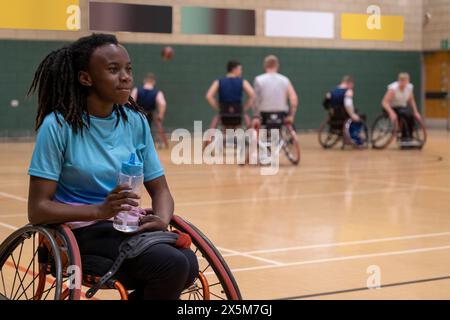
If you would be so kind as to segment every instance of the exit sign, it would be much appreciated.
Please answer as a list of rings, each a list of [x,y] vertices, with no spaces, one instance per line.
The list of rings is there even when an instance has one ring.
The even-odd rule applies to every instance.
[[[449,40],[447,39],[442,39],[441,42],[441,49],[445,49],[448,50],[449,48]]]

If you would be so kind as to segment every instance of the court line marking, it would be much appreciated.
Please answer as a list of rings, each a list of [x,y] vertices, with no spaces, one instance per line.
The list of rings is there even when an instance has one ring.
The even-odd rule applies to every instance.
[[[247,202],[254,202],[261,201],[282,200],[311,198],[331,196],[352,195],[361,195],[368,194],[389,192],[396,191],[411,191],[415,189],[412,187],[404,188],[398,188],[395,190],[388,190],[384,189],[372,190],[359,191],[355,192],[351,191],[338,192],[305,194],[298,195],[284,196],[268,197],[260,198],[256,197],[250,198],[243,198],[220,200],[203,201],[191,202],[179,202],[175,205],[180,206],[198,206],[214,204],[238,203]],[[28,199],[18,196],[4,192],[0,192],[0,196],[4,197],[9,198],[23,202],[27,202]]]
[[[428,155],[429,159],[424,159],[421,161],[414,163],[409,166],[402,166],[403,170],[397,170],[393,168],[395,171],[383,171],[383,173],[409,172],[412,170],[417,170],[435,168],[448,168],[447,162],[443,162],[443,157],[439,155]],[[224,170],[217,170],[212,167],[210,170],[176,170],[179,166],[174,164],[169,174],[168,172],[168,178],[172,175],[196,175],[201,174],[208,175],[212,174],[217,175],[223,174]],[[303,169],[301,173],[315,173],[321,171],[325,171],[342,170],[342,167],[338,166],[334,166],[329,166],[318,167],[311,169]],[[250,177],[254,175],[249,173],[253,168],[259,177],[259,167],[253,167],[245,166],[240,171],[240,176],[245,177],[243,176]],[[370,164],[383,164],[388,161],[384,159],[378,160],[370,160]],[[366,171],[367,167],[362,165],[353,168],[352,171]],[[410,155],[404,155],[403,160],[410,160]],[[371,154],[375,154],[379,152],[374,152]],[[317,149],[309,149],[314,151]]]
[[[268,259],[252,255],[247,253],[243,253],[235,250],[223,248],[221,247],[215,247],[220,250],[229,252],[234,255],[237,256],[241,256],[268,263],[274,265],[283,265],[283,263],[281,262],[270,259]]]
[[[23,202],[27,202],[28,200],[28,199],[18,196],[8,193],[4,192],[0,192],[0,197],[10,198],[16,200]]]
[[[257,181],[253,179],[249,179],[249,181],[243,181],[245,182],[240,181],[239,184],[225,184],[229,182],[227,181],[223,180],[224,184],[219,183],[213,184],[207,184],[199,186],[187,186],[171,187],[171,190],[182,191],[186,191],[202,189],[209,189],[217,187],[224,188],[238,188],[243,186],[247,188],[247,187],[252,186],[257,186],[261,187],[265,182],[264,180],[259,180]],[[272,186],[276,185],[297,184],[301,184],[301,183],[314,181],[315,182],[320,182],[321,180],[317,178],[316,174],[311,174],[311,176],[303,177],[299,179],[292,179],[292,178],[287,181],[281,180],[273,181],[269,181]],[[286,179],[288,177],[282,177],[282,179]],[[327,178],[322,179],[326,180]]]
[[[375,179],[367,178],[362,178],[354,177],[356,178],[347,177],[342,175],[330,174],[316,174],[318,177],[326,179],[344,179],[348,181],[355,182],[362,182],[382,184],[388,185],[394,187],[412,187],[431,190],[447,192],[450,192],[450,188],[432,186],[417,184],[413,184],[402,182],[393,182]]]
[[[396,251],[385,252],[369,254],[356,255],[337,257],[331,258],[310,260],[284,263],[281,265],[272,265],[249,267],[231,269],[231,272],[239,272],[260,270],[276,268],[297,266],[313,264],[318,264],[323,263],[345,261],[352,260],[365,259],[369,258],[378,257],[400,255],[419,253],[435,251],[444,250],[450,249],[450,245],[448,246],[433,247],[412,249],[408,250]],[[213,274],[211,273],[204,273],[207,274]]]
[[[386,187],[394,188],[403,187],[409,187],[413,190],[419,190],[417,189],[432,191],[450,192],[449,188],[429,186],[427,185],[414,184],[410,184],[402,182],[393,182],[374,179],[361,178],[351,178],[344,176],[335,175],[317,174],[318,177],[326,179],[343,179],[347,182],[359,183],[360,182],[380,184],[386,185]]]
[[[323,197],[336,196],[361,195],[379,193],[389,193],[399,191],[414,191],[415,188],[408,187],[410,188],[397,188],[387,189],[385,188],[381,189],[358,191],[330,192],[328,193],[316,193],[296,195],[286,196],[267,197],[261,198],[256,197],[250,198],[241,198],[221,200],[202,201],[192,202],[178,202],[175,206],[197,206],[217,204],[240,203],[253,203],[260,202],[261,204],[265,201],[285,200],[296,199],[301,199]]]
[[[277,263],[271,265],[251,267],[231,269],[231,272],[238,272],[259,270],[276,268],[314,264],[344,261],[361,259],[377,257],[410,254],[443,250],[447,250],[450,249],[450,246],[441,246],[439,247],[433,247],[413,249],[407,250],[386,252],[370,254],[356,255],[347,256],[331,258],[302,261],[287,263],[282,263],[275,261],[271,261]],[[17,230],[18,228],[14,226],[6,224],[0,222],[0,225],[10,229]],[[231,252],[236,250],[221,248],[222,250]],[[212,275],[212,272],[208,272],[204,275]],[[258,257],[248,255],[249,257],[254,258],[260,258]]]
[[[439,233],[418,234],[414,235],[393,237],[381,238],[362,240],[341,242],[320,244],[312,245],[299,246],[279,248],[269,249],[263,249],[259,250],[247,251],[242,252],[238,251],[239,255],[245,254],[249,255],[271,253],[291,251],[295,251],[311,249],[336,247],[352,245],[365,244],[384,242],[393,241],[397,241],[415,239],[427,238],[445,236],[450,236],[450,232],[441,232]],[[228,257],[238,255],[231,253],[229,254],[224,254],[223,257]]]
[[[0,218],[8,218],[23,217],[27,217],[27,214],[25,213],[21,214],[6,214],[4,215],[0,214]]]
[[[8,229],[15,230],[19,229],[18,228],[12,225],[1,222],[0,221],[0,226],[4,227]]]
[[[382,176],[390,177],[394,175],[397,177],[411,176],[411,171],[406,171],[400,170],[402,171],[394,171],[388,172],[384,171],[381,173],[377,173],[375,174],[379,177],[384,177]],[[414,174],[421,175],[437,175],[450,172],[450,168],[444,168],[446,169],[441,168],[440,170],[436,171],[414,171]],[[368,174],[363,174],[359,175],[362,177],[375,175],[374,174],[376,173],[370,173]],[[317,174],[322,174],[322,173],[318,172]],[[323,174],[327,174],[326,172]]]
[[[288,300],[301,299],[317,297],[324,296],[355,292],[360,291],[365,291],[374,290],[367,287],[359,287],[361,288],[356,288],[340,290],[324,292],[313,294],[294,296],[275,299],[278,300]],[[394,283],[390,283],[383,285],[381,285],[379,289],[387,288],[392,287],[404,285],[408,285],[429,282],[446,280],[450,279],[450,276],[442,276],[440,277],[430,278],[414,280],[407,281]]]

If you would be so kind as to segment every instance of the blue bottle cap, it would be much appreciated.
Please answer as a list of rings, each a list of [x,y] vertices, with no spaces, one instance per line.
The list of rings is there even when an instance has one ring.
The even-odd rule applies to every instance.
[[[127,162],[122,162],[121,172],[126,175],[133,176],[138,176],[143,175],[143,163],[138,161],[136,158],[136,154],[135,153],[131,153],[130,158]]]

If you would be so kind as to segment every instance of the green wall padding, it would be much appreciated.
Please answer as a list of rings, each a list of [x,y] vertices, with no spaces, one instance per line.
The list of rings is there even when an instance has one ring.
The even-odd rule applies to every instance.
[[[367,115],[370,123],[380,111],[380,102],[388,84],[396,79],[397,72],[408,71],[416,88],[415,93],[418,103],[420,98],[421,78],[421,52],[392,51],[288,48],[247,47],[192,45],[174,45],[175,55],[171,61],[162,61],[160,54],[163,45],[151,44],[129,44],[125,44],[132,58],[135,84],[140,84],[144,75],[151,71],[157,75],[157,86],[164,91],[168,103],[168,107],[165,125],[167,129],[182,128],[193,129],[193,120],[204,120],[204,128],[208,126],[213,113],[204,98],[206,91],[213,80],[224,75],[226,62],[231,59],[238,59],[244,65],[244,78],[252,83],[255,76],[262,72],[262,60],[268,54],[277,54],[281,63],[281,72],[290,78],[299,96],[300,105],[296,120],[296,126],[300,129],[316,129],[325,116],[321,103],[325,92],[338,83],[341,77],[346,74],[352,75],[355,80],[355,104],[359,110]],[[0,136],[21,136],[33,134],[34,120],[36,112],[36,98],[24,98],[37,65],[50,51],[61,46],[63,42],[43,41],[24,41],[2,40],[0,54],[1,67],[0,80]],[[19,99],[20,105],[14,109],[10,104],[12,99]]]

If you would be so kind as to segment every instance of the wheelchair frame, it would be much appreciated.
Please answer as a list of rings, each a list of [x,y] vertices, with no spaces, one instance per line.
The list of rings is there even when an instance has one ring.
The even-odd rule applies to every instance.
[[[83,274],[82,267],[82,261],[76,240],[70,228],[63,224],[61,225],[27,225],[17,230],[4,240],[0,247],[0,300],[9,299],[45,300],[49,298],[56,300],[79,300],[83,295],[81,291],[81,284],[91,288],[100,278],[100,276]],[[228,266],[218,250],[206,236],[197,228],[189,222],[174,214],[168,230],[176,229],[189,235],[192,241],[191,249],[199,256],[200,269],[198,276],[192,285],[183,292],[181,297],[208,300],[215,298],[233,300],[238,300],[242,299],[239,288]],[[125,287],[113,277],[102,289],[114,289],[118,291],[122,300],[128,300],[128,293]],[[32,238],[32,258],[26,267],[21,266],[22,252],[24,248],[24,242]],[[13,283],[11,287],[6,290],[5,274],[6,269],[14,273]],[[214,282],[210,283],[211,276],[215,276]],[[19,249],[19,257],[14,253]],[[26,293],[31,290],[31,295]],[[28,280],[24,285],[24,279]],[[220,292],[215,292],[218,288]],[[36,263],[38,268],[36,272]]]
[[[301,150],[296,131],[293,125],[284,123],[279,127],[280,135],[280,141],[278,147],[283,150],[286,156],[290,162],[294,165],[299,165],[301,158]],[[270,146],[270,144],[266,142],[261,141],[259,137],[259,127],[257,133],[258,144],[263,144],[266,148]],[[289,146],[293,146],[294,150],[290,150]]]
[[[373,124],[371,129],[372,143],[372,148],[380,150],[388,147],[396,137],[398,143],[402,149],[402,147],[399,142],[401,141],[402,128],[404,125],[407,126],[406,120],[402,117],[398,117],[396,122],[393,124],[385,110],[375,120]],[[426,142],[427,138],[427,132],[424,124],[422,120],[415,118],[415,122],[421,132],[422,130],[423,139],[412,137],[416,140],[419,141],[419,145],[414,148],[418,149],[422,149]],[[389,135],[385,142],[377,145],[377,139],[378,135],[375,133],[381,121],[389,122],[389,128],[386,128],[383,133],[385,135],[389,134]],[[417,131],[416,127],[413,131],[413,135]]]
[[[332,110],[336,110],[333,107],[327,110],[328,114],[324,121],[321,124],[318,131],[318,141],[321,146],[325,149],[329,149],[334,147],[339,141],[342,141],[341,149],[344,149],[346,145],[361,148],[367,148],[369,144],[370,138],[368,129],[365,121],[360,121],[363,127],[362,129],[365,134],[366,138],[363,144],[359,145],[354,142],[350,135],[350,131],[349,130],[351,125],[354,121],[346,114],[343,113],[343,111],[334,118],[332,117],[336,115],[334,115]],[[324,134],[328,134],[324,140],[323,136]]]

